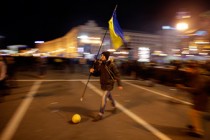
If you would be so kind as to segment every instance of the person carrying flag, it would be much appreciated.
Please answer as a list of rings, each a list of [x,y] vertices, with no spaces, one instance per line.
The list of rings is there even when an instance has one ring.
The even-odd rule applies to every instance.
[[[110,52],[106,51],[104,52],[102,52],[100,60],[95,62],[94,64],[94,68],[90,68],[90,73],[94,76],[100,76],[100,80],[101,88],[104,92],[102,98],[100,109],[98,114],[93,121],[98,121],[102,119],[104,114],[107,101],[108,98],[110,100],[113,107],[113,111],[116,112],[116,107],[115,100],[113,99],[111,91],[113,90],[115,81],[117,81],[118,86],[119,90],[121,90],[123,89],[120,78],[120,73],[117,67],[113,61],[109,60]]]
[[[109,60],[110,52],[106,51],[105,51],[103,52],[102,52],[100,60],[95,62],[94,67],[92,68],[90,68],[90,73],[94,76],[100,76],[100,80],[101,88],[104,92],[101,103],[100,109],[98,114],[94,120],[95,121],[101,120],[103,117],[103,116],[105,109],[107,100],[108,98],[111,102],[113,107],[114,112],[116,112],[116,107],[114,99],[113,99],[111,91],[113,90],[115,81],[117,81],[118,87],[121,91],[123,89],[120,78],[120,73],[117,67],[114,62]],[[111,18],[108,23],[109,23],[109,29],[110,37],[112,44],[113,48],[116,50],[120,47],[125,43],[124,35],[119,25],[118,21],[116,17],[116,10],[117,6],[116,6],[113,13]]]

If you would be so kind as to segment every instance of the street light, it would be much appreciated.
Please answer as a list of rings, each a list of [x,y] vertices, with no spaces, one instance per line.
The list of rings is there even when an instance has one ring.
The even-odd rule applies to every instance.
[[[184,22],[179,22],[181,23],[177,23],[176,28],[178,30],[179,30],[183,31],[188,29],[189,28],[188,24]]]
[[[180,45],[179,43],[180,47],[179,49],[182,51],[180,52],[182,55],[185,50],[184,49],[186,46],[188,49],[189,41],[187,35],[185,32],[187,29],[188,31],[189,26],[187,22],[185,22],[181,21],[183,22],[178,22],[176,25],[176,30],[180,32],[178,33],[180,38],[179,37],[180,41]]]

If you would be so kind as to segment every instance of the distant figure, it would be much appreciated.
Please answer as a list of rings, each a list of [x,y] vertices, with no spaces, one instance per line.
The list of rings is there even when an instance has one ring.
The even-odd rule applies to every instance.
[[[38,57],[38,70],[39,78],[44,78],[45,74],[46,76],[47,70],[47,60],[46,56],[40,55],[42,56]]]
[[[17,66],[16,65],[15,60],[13,56],[7,56],[5,57],[5,61],[7,68],[7,78],[8,82],[7,82],[9,87],[12,88],[14,88],[18,86],[16,79]]]
[[[6,64],[3,59],[4,58],[0,56],[0,101],[1,101],[3,96],[7,95],[6,88],[7,90],[6,80],[7,74],[6,76],[7,72],[7,69]]]
[[[54,60],[54,64],[56,65],[54,65],[56,70],[63,70],[64,69],[63,60],[64,59],[57,57],[59,58],[55,58]]]
[[[120,78],[120,73],[117,67],[114,62],[113,62],[109,60],[110,52],[106,51],[108,52],[103,52],[99,61],[95,62],[94,68],[90,68],[90,74],[91,72],[93,76],[100,76],[100,80],[101,88],[104,92],[102,98],[100,109],[98,114],[94,120],[94,121],[98,121],[102,119],[105,111],[106,104],[108,99],[110,100],[113,107],[113,111],[117,111],[116,110],[115,100],[113,99],[111,91],[113,90],[115,81],[117,81],[118,87],[120,90],[123,89]]]
[[[204,130],[203,123],[203,119],[204,113],[208,112],[207,111],[208,101],[209,100],[208,97],[210,95],[209,91],[210,81],[210,77],[205,75],[200,74],[198,66],[199,65],[195,63],[191,63],[186,69],[186,71],[189,75],[189,79],[188,83],[185,83],[185,85],[178,84],[176,85],[178,89],[181,89],[187,91],[192,94],[192,99],[193,105],[189,112],[189,117],[191,121],[192,124],[191,124],[187,126],[190,130],[188,134],[195,137],[203,137],[205,132]]]
[[[70,58],[68,59],[67,60],[68,72],[73,73],[75,72],[75,63],[73,58]]]
[[[86,63],[87,65],[87,60],[83,57],[79,59],[79,64],[80,72],[82,72],[83,74],[84,71]]]

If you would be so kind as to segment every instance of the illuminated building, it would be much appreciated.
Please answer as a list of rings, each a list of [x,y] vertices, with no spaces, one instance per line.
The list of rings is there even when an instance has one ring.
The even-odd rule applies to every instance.
[[[188,20],[188,23],[191,24],[191,28],[188,29],[182,32],[182,37],[180,40],[180,52],[182,55],[195,56],[209,57],[210,53],[210,11],[208,11],[203,13],[197,18],[192,22],[192,20]]]
[[[101,51],[112,49],[111,43],[109,35],[109,30],[107,33],[104,39],[104,41],[103,38],[107,29],[100,27],[97,26],[97,25],[94,21],[90,20],[85,25],[81,25],[73,28],[65,35],[62,37],[42,43],[35,44],[41,53],[48,53],[52,55],[58,56],[71,57],[76,57],[81,56],[88,53],[89,54],[97,54],[99,48],[102,42],[103,39],[103,42]],[[132,48],[129,50],[129,54],[131,55],[130,59],[138,60],[139,58],[139,48],[148,48],[151,54],[154,51],[159,51],[163,49],[162,40],[162,36],[158,34],[151,34],[125,30],[123,29],[124,36],[127,41],[128,45],[127,47]],[[122,47],[118,50],[117,50],[116,54],[119,54],[124,51],[125,47]]]

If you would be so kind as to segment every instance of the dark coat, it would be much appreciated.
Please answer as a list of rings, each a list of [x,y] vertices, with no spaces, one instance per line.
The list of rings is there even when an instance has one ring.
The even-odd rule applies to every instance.
[[[120,73],[117,67],[114,62],[110,61],[97,61],[96,63],[95,61],[94,68],[94,73],[91,75],[96,76],[100,76],[100,80],[101,88],[102,90],[106,90],[110,91],[113,90],[115,81],[117,81],[118,86],[121,86]]]
[[[210,85],[210,78],[209,76],[198,74],[200,75],[191,75],[191,79],[188,84],[188,86],[183,88],[185,90],[191,93],[192,94],[193,108],[199,111],[205,111],[207,110],[208,102],[209,99],[208,98]]]

